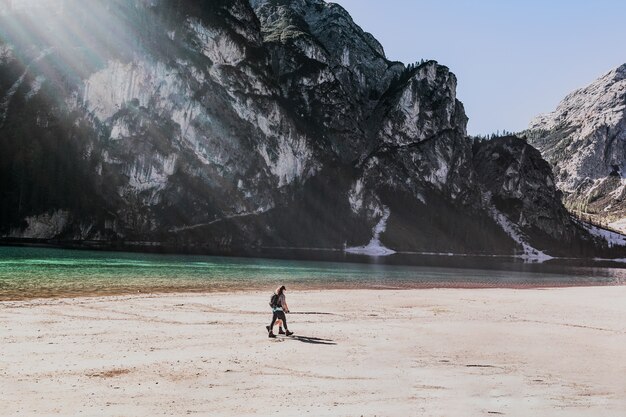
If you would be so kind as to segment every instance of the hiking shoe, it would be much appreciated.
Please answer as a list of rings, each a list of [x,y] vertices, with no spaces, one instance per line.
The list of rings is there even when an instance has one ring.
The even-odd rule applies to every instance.
[[[270,332],[270,326],[266,326],[266,328],[267,332]]]
[[[276,338],[276,335],[272,332],[270,331],[268,335],[269,338]]]
[[[293,335],[293,332],[287,330],[285,334],[287,335],[285,336],[289,336]]]
[[[281,328],[279,328],[279,334],[283,335],[286,334],[284,330]]]

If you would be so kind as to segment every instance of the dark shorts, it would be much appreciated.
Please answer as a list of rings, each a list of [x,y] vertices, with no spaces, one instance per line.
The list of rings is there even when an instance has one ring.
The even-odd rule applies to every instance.
[[[275,322],[279,319],[282,320],[283,324],[284,327],[287,328],[287,322],[286,317],[284,311],[280,310],[278,310],[273,312],[273,315],[272,320],[270,326],[273,327]]]

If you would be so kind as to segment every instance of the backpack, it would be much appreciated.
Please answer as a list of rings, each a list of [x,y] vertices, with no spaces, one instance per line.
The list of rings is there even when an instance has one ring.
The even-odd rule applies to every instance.
[[[279,306],[279,295],[275,293],[271,295],[270,302],[269,304],[271,308],[275,308]]]

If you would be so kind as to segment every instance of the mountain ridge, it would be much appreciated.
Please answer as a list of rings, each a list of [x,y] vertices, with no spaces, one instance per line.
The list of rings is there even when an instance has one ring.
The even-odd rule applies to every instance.
[[[539,116],[532,121],[526,134],[532,144],[538,148],[554,168],[559,188],[565,193],[564,200],[569,209],[582,218],[599,223],[623,233],[626,233],[626,181],[623,176],[626,171],[626,63],[606,73],[590,84],[567,95],[554,112]]]
[[[518,138],[503,138],[490,143],[473,141],[466,135],[467,118],[463,105],[456,97],[456,76],[433,60],[410,66],[386,60],[382,46],[358,27],[342,7],[317,0],[219,1],[208,3],[189,0],[115,0],[110,2],[66,0],[62,17],[6,14],[2,16],[26,27],[44,17],[56,35],[52,37],[34,28],[28,40],[11,31],[1,39],[0,90],[6,122],[2,127],[0,234],[6,237],[115,242],[150,241],[177,247],[232,248],[236,250],[265,247],[313,247],[333,249],[365,247],[374,240],[390,250],[522,255],[532,258],[539,254],[593,256],[610,252],[608,244],[565,215],[545,219],[532,213],[538,206],[550,213],[562,213],[551,170]],[[103,26],[119,28],[102,36],[93,35]],[[489,181],[495,176],[507,179],[506,184]]]

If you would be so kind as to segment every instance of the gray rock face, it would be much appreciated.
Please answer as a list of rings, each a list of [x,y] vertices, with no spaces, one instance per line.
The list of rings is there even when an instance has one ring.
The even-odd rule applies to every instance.
[[[328,248],[386,246],[394,250],[507,254],[536,241],[542,250],[564,250],[561,239],[579,242],[582,236],[564,216],[550,177],[539,157],[517,142],[476,147],[466,134],[467,116],[456,96],[456,78],[447,68],[431,61],[409,66],[387,60],[381,45],[356,25],[342,7],[319,0],[214,0],[207,2],[188,0],[66,0],[59,9],[2,10],[0,26],[9,29],[0,38],[0,235],[50,239],[156,242],[176,247],[231,248],[285,247]],[[51,31],[35,31],[27,38],[11,27],[33,27],[33,22],[50,25]],[[493,183],[493,176],[507,178],[507,183]],[[507,160],[492,159],[496,150]]]
[[[352,20],[348,13],[339,5],[318,0],[271,1],[252,1],[261,23],[264,42],[270,54],[273,68],[282,88],[284,97],[292,104],[296,114],[305,123],[313,121],[313,128],[318,129],[323,147],[330,148],[341,161],[351,162],[361,159],[374,144],[367,122],[383,93],[387,91],[393,79],[405,71],[404,65],[388,61],[380,44],[370,35],[362,31]]]
[[[626,64],[609,72],[590,85],[574,92],[567,96],[552,113],[540,116],[531,122],[527,135],[532,144],[537,147],[554,168],[557,185],[565,194],[566,205],[573,211],[584,218],[589,218],[626,233],[626,180],[624,176],[626,169]]]
[[[568,212],[560,203],[561,194],[556,188],[551,168],[538,151],[523,140],[515,137],[501,137],[475,145],[474,161],[478,177],[495,209],[503,213],[529,235],[540,233],[547,234],[554,240],[574,241],[578,231]]]
[[[471,164],[471,144],[466,135],[467,118],[463,106],[456,98],[456,78],[447,68],[430,61],[405,74],[406,81],[401,79],[398,86],[393,85],[376,109],[376,135],[378,147],[369,157],[375,157],[380,154],[393,154],[399,166],[392,169],[398,168],[408,173],[413,183],[437,189],[455,199],[473,187],[473,172]],[[464,199],[463,202],[471,203],[471,199]],[[396,181],[402,182],[402,175]]]
[[[258,21],[246,2],[226,2],[195,10],[195,14],[177,14],[177,2],[150,3],[126,1],[113,2],[123,17],[144,19],[144,26],[130,26],[118,15],[109,12],[105,2],[96,2],[100,9],[88,10],[93,5],[76,2],[69,4],[58,18],[78,21],[83,13],[105,16],[106,26],[121,28],[120,39],[114,36],[109,45],[92,44],[87,52],[99,58],[93,65],[76,45],[55,44],[56,39],[38,39],[42,51],[24,70],[25,76],[17,79],[13,85],[17,92],[28,98],[37,82],[42,85],[32,101],[11,102],[11,91],[5,95],[5,110],[10,121],[28,123],[29,113],[53,109],[46,117],[83,125],[91,133],[91,142],[81,143],[92,164],[82,175],[93,179],[112,215],[110,233],[128,238],[158,235],[239,216],[258,214],[271,209],[284,188],[315,173],[317,164],[306,135],[278,102],[279,88],[267,77],[268,59],[263,50]],[[62,86],[56,81],[67,75],[49,71],[56,60],[65,65],[82,65],[86,70],[70,83]],[[26,20],[40,18],[17,11],[15,18]],[[137,38],[137,45],[121,44],[126,36]],[[53,121],[39,118],[37,124],[50,125]],[[4,65],[21,65],[20,58]],[[34,135],[46,134],[44,127]],[[54,98],[60,99],[62,103],[50,103]],[[20,45],[10,47],[20,53]],[[91,29],[85,26],[82,31],[89,33]]]

